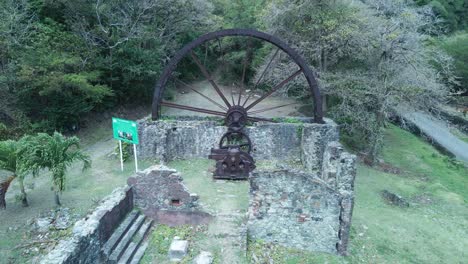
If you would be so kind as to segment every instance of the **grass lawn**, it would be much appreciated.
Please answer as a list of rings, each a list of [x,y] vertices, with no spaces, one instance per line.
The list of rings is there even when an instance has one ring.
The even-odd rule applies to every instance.
[[[124,186],[128,177],[134,174],[135,167],[132,158],[124,164],[124,172],[120,171],[120,165],[118,157],[110,156],[117,144],[112,138],[111,131],[111,119],[105,122],[94,124],[92,131],[85,130],[79,135],[82,140],[82,148],[91,156],[92,162],[91,170],[81,171],[81,164],[77,164],[71,167],[67,175],[66,189],[61,196],[62,207],[69,207],[74,219],[78,219],[83,217],[96,206],[98,201],[108,195],[117,187]],[[0,210],[0,263],[26,263],[43,252],[21,247],[35,239],[35,235],[30,233],[32,223],[29,220],[56,208],[53,197],[53,193],[50,188],[50,177],[47,172],[34,179],[26,177],[25,184],[30,206],[25,208],[21,206],[21,202],[15,200],[15,195],[19,193],[18,181],[13,181],[7,194],[7,210]],[[58,232],[50,232],[51,239],[68,235],[72,230],[70,229]],[[140,169],[148,167],[152,162],[143,160],[139,164]]]
[[[318,253],[309,253],[264,243],[260,241],[250,241],[248,256],[250,262],[263,263],[286,263],[290,264],[315,263],[466,263],[468,243],[468,208],[466,203],[468,199],[468,170],[459,163],[441,154],[434,148],[414,135],[395,126],[390,126],[385,133],[385,147],[382,154],[384,161],[400,169],[402,174],[390,174],[359,164],[355,184],[356,198],[351,233],[350,256],[344,257]],[[210,210],[219,207],[219,195],[231,194],[242,197],[241,193],[246,193],[245,186],[226,186],[220,191],[219,184],[209,180],[207,169],[213,165],[209,160],[172,161],[169,166],[177,168],[181,173],[187,186],[191,190],[201,191],[200,199]],[[379,193],[385,189],[398,194],[410,202],[410,208],[401,208],[386,204]],[[162,260],[166,256],[168,245],[162,248],[153,243],[159,254],[147,254],[144,263],[155,263],[155,259]],[[160,233],[157,229],[152,236],[153,241],[160,241],[162,236],[166,241],[170,241],[172,233],[179,234],[181,230],[176,228],[170,232],[164,227]],[[193,240],[191,255],[200,250],[208,250],[199,247],[197,239],[206,239],[204,230],[186,237]],[[247,206],[247,200],[234,200],[228,206],[240,210]],[[182,227],[182,236],[186,234],[186,229]],[[212,253],[219,254],[219,250],[214,249]]]
[[[394,126],[390,126],[385,133],[385,147],[382,155],[385,162],[400,168],[404,172],[399,175],[385,173],[363,165],[359,165],[355,185],[356,198],[352,222],[350,249],[350,256],[342,257],[320,254],[306,253],[270,245],[265,245],[260,241],[253,241],[250,245],[250,253],[255,255],[261,262],[270,258],[276,263],[442,263],[467,263],[468,233],[468,169],[441,154],[434,148],[410,133]],[[380,192],[386,189],[402,196],[410,202],[410,208],[401,208],[388,205],[381,199]]]
[[[261,241],[250,241],[248,255],[251,260],[254,254],[259,263],[270,258],[276,263],[467,263],[468,233],[468,170],[457,162],[446,157],[422,140],[405,131],[390,125],[385,134],[385,147],[382,154],[384,161],[400,169],[402,173],[398,175],[385,173],[360,164],[355,184],[356,198],[351,233],[350,256],[342,257],[324,254],[302,252],[271,245],[266,245]],[[131,161],[126,163],[124,172],[120,172],[118,160],[108,156],[115,146],[115,142],[107,135],[105,128],[97,127],[92,139],[85,140],[85,149],[93,158],[93,168],[82,173],[79,166],[72,167],[68,176],[67,189],[62,196],[63,207],[69,207],[77,217],[82,217],[91,209],[95,207],[97,201],[107,195],[116,187],[124,185],[128,177],[133,174],[134,167]],[[18,187],[15,181],[7,197],[7,211],[0,211],[0,263],[25,263],[42,252],[30,252],[26,254],[23,248],[15,249],[15,247],[27,243],[30,239],[28,219],[55,208],[48,178],[46,174],[34,180],[26,179],[26,186],[34,187],[27,190],[31,207],[25,208],[13,197],[18,193]],[[213,196],[240,197],[239,199],[222,199],[226,210],[238,210],[245,213],[248,200],[248,185],[244,184],[235,185],[228,183],[220,185],[208,180],[209,173],[206,168],[212,167],[212,160],[190,160],[188,161],[174,161],[169,165],[177,168],[182,174],[189,189],[201,190],[206,195],[200,195],[201,202],[211,210],[218,210],[219,200],[212,199]],[[168,246],[166,239],[176,234],[195,240],[206,240],[205,230],[195,230],[185,227],[174,230],[162,226],[152,234],[152,243],[159,246],[157,255],[149,253],[145,258],[145,263],[154,263],[154,257],[164,255]],[[401,208],[388,205],[381,199],[380,192],[386,189],[402,196],[410,202],[410,208]],[[144,168],[153,163],[149,161],[142,161],[139,167]],[[57,236],[68,235],[69,229],[55,235]],[[194,248],[192,254],[205,248]],[[215,257],[220,251],[214,249]],[[162,240],[166,241],[161,244],[155,243]]]

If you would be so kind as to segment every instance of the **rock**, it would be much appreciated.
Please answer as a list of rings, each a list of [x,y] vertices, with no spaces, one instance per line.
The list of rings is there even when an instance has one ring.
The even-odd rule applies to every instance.
[[[54,220],[54,225],[55,229],[63,230],[68,228],[71,225],[69,208],[63,208],[57,212],[55,222]]]
[[[188,250],[188,242],[187,240],[183,240],[175,239],[175,237],[171,244],[169,250],[169,257],[170,261],[175,262],[181,261],[186,255]]]
[[[387,203],[401,207],[409,207],[409,203],[404,199],[400,196],[387,190],[383,190],[381,193],[382,196]]]
[[[193,202],[195,202],[199,200],[199,198],[198,194],[194,193],[190,193],[190,197]]]
[[[36,219],[36,223],[35,224],[37,231],[42,233],[45,232],[49,231],[49,229],[53,220],[54,219],[50,217],[46,217],[44,218],[40,218]]]
[[[213,257],[212,253],[205,251],[203,251],[194,259],[193,264],[211,264],[213,261]]]

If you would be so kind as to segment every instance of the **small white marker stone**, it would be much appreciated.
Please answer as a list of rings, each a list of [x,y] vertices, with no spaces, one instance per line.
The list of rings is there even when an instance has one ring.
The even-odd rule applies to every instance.
[[[186,255],[188,250],[188,241],[186,240],[179,240],[179,237],[174,237],[174,239],[171,244],[169,250],[169,257],[170,261],[175,262],[181,261]]]

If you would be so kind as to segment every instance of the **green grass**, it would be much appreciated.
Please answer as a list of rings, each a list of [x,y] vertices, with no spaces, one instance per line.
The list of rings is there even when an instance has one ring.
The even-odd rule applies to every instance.
[[[468,219],[467,196],[468,170],[460,164],[444,156],[427,143],[410,133],[393,126],[386,131],[383,157],[386,162],[403,169],[404,173],[400,175],[387,174],[363,165],[359,165],[355,184],[355,204],[352,221],[350,249],[350,256],[342,257],[318,253],[308,253],[272,245],[266,245],[261,241],[252,241],[249,246],[250,257],[254,256],[261,261],[271,258],[277,263],[441,263],[465,263],[468,258]],[[401,208],[389,205],[382,200],[380,193],[383,189],[398,193],[410,202],[410,208]],[[421,202],[421,198],[430,199],[429,203]]]
[[[461,164],[441,154],[434,148],[421,139],[395,126],[390,126],[386,131],[382,156],[385,162],[400,168],[404,172],[400,175],[388,174],[359,164],[355,187],[356,197],[351,229],[350,256],[343,257],[319,253],[309,253],[266,244],[261,241],[252,241],[249,245],[249,255],[252,260],[253,254],[261,262],[270,258],[279,263],[466,263],[468,243],[468,170]],[[89,171],[81,172],[79,165],[73,167],[68,175],[67,189],[62,196],[63,206],[71,208],[72,213],[82,218],[90,209],[95,207],[97,201],[110,193],[115,187],[123,186],[134,169],[132,160],[126,163],[124,172],[120,171],[118,160],[107,155],[115,147],[115,142],[108,137],[105,129],[98,127],[96,133],[90,133],[85,142],[85,148],[92,156],[94,166]],[[26,243],[31,239],[29,219],[54,208],[53,197],[47,173],[34,180],[26,178],[26,186],[34,184],[34,188],[27,190],[31,207],[25,208],[13,198],[18,192],[17,182],[14,181],[7,196],[7,211],[0,211],[0,263],[26,263],[42,252],[31,252],[26,254],[23,249],[12,250],[17,246]],[[244,212],[248,205],[248,193],[249,187],[247,182],[217,182],[212,180],[210,168],[214,168],[214,162],[206,159],[175,161],[168,164],[178,170],[182,175],[189,190],[197,192],[200,196],[200,202],[210,210],[239,210]],[[166,258],[168,244],[175,234],[193,241],[207,241],[206,232],[185,227],[171,228],[159,225],[151,238],[150,247],[143,263],[153,263],[160,258]],[[401,208],[388,205],[381,199],[380,192],[384,189],[398,193],[410,202],[410,208]],[[191,257],[205,249],[194,242],[191,246]],[[221,249],[212,244],[210,249],[217,257],[221,256]],[[59,237],[69,234],[70,229],[51,235]],[[144,168],[153,163],[152,161],[141,161],[140,168]],[[270,167],[275,164],[257,164],[261,167]],[[229,199],[228,195],[235,195],[234,199]]]
[[[201,231],[199,227],[186,226],[170,227],[166,225],[157,225],[156,227],[150,235],[149,240],[149,244],[144,256],[140,263],[143,264],[156,263],[160,264],[167,263],[171,263],[168,258],[168,253],[170,245],[174,237],[177,236],[183,240],[193,241],[197,233]],[[200,252],[194,250],[193,247],[189,247],[189,251],[187,255],[180,263],[188,263]]]
[[[123,172],[120,170],[119,158],[107,156],[114,150],[115,141],[110,138],[109,133],[104,133],[105,129],[97,126],[96,133],[90,133],[86,135],[83,146],[86,152],[90,154],[93,162],[91,169],[85,171],[81,171],[81,164],[73,165],[67,174],[66,189],[61,196],[62,207],[69,207],[75,219],[82,218],[97,205],[98,201],[109,194],[117,187],[124,186],[128,177],[134,174],[135,167],[132,159],[125,163]],[[13,181],[7,194],[7,209],[0,211],[0,263],[25,263],[44,252],[40,251],[30,251],[26,248],[15,249],[16,246],[26,244],[32,239],[36,239],[34,234],[30,234],[31,224],[29,220],[56,208],[53,198],[53,193],[50,188],[50,175],[46,171],[34,179],[30,177],[26,178],[25,185],[33,187],[26,189],[30,206],[25,208],[21,206],[21,202],[15,200],[15,195],[19,193],[18,182]],[[138,162],[140,169],[148,167],[153,161],[143,160]],[[51,232],[52,236],[61,236],[57,233]]]
[[[214,181],[212,178],[212,170],[216,164],[213,160],[205,159],[193,159],[191,160],[180,160],[169,162],[168,166],[177,170],[183,176],[184,182],[187,187],[191,192],[196,192],[199,196],[200,202],[207,211],[213,213],[225,210],[237,210],[245,212],[248,206],[248,199],[249,185],[247,181]]]

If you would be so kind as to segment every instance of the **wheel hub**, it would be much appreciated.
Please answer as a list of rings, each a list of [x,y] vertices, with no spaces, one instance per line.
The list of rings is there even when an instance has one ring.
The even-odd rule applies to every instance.
[[[243,107],[239,105],[234,105],[229,108],[226,115],[225,121],[226,127],[227,125],[229,129],[233,131],[239,131],[243,129],[246,126],[247,122],[247,112],[244,107]]]

